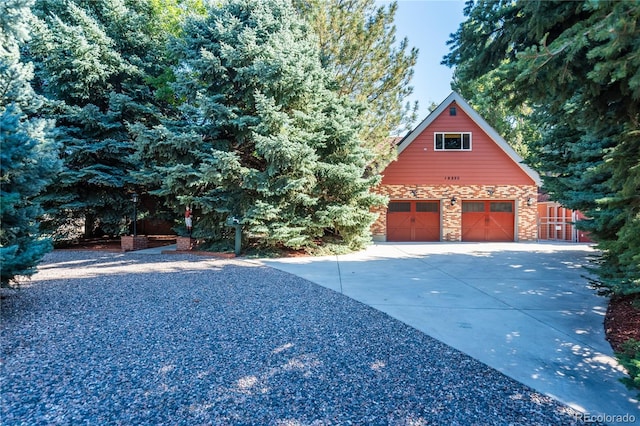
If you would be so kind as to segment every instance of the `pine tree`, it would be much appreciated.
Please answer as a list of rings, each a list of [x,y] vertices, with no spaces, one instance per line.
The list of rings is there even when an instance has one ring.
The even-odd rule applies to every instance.
[[[176,70],[176,95],[183,100],[180,117],[149,130],[139,126],[136,130],[141,148],[155,163],[156,179],[164,182],[158,194],[175,197],[176,203],[194,204],[200,217],[194,228],[212,238],[222,233],[225,217],[239,217],[248,232],[259,237],[266,244],[296,248],[312,246],[328,232],[336,233],[351,247],[361,247],[369,238],[369,228],[374,218],[368,209],[381,200],[368,191],[378,178],[364,176],[373,154],[361,145],[357,123],[361,108],[330,89],[332,82],[321,65],[317,43],[288,0],[233,0],[209,9],[206,17],[191,17],[174,49],[179,65]]]
[[[295,5],[317,35],[321,51],[321,62],[335,79],[340,93],[366,106],[361,118],[363,125],[361,131],[363,145],[374,152],[375,156],[369,167],[373,173],[382,171],[396,155],[396,147],[390,141],[389,135],[409,130],[416,118],[417,102],[411,106],[406,100],[413,90],[410,84],[418,53],[417,48],[409,48],[409,41],[405,38],[396,44],[396,29],[393,23],[398,4],[394,1],[386,7],[377,5],[374,0],[341,1],[337,0],[295,0]]]
[[[51,248],[50,241],[40,237],[38,221],[42,211],[35,198],[50,181],[59,166],[51,138],[52,122],[37,117],[41,104],[40,100],[34,93],[29,83],[32,77],[32,65],[21,62],[19,46],[28,40],[28,26],[31,2],[27,0],[10,0],[0,5],[0,199],[1,217],[0,240],[1,286],[8,286],[20,276],[28,276],[33,274],[38,263]]]
[[[534,110],[531,120],[541,130],[541,138],[530,145],[532,162],[543,173],[544,187],[555,200],[570,208],[580,209],[590,217],[577,225],[589,231],[603,251],[599,272],[600,285],[617,294],[640,293],[640,235],[637,231],[640,217],[640,57],[636,54],[640,49],[640,5],[636,2],[530,2],[482,1],[468,3],[465,13],[469,18],[452,38],[452,52],[445,58],[445,62],[456,67],[457,78],[465,85],[471,85],[492,73],[501,76],[495,87],[497,97],[503,96],[514,106],[530,105]]]

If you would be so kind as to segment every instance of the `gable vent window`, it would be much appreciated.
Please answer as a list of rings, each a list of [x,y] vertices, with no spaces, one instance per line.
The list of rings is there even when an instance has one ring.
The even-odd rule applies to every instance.
[[[450,117],[451,116],[455,116],[457,115],[457,111],[455,106],[451,106],[449,110]]]
[[[471,151],[471,132],[460,132],[456,133],[452,132],[443,132],[441,133],[434,133],[434,146],[436,151]]]

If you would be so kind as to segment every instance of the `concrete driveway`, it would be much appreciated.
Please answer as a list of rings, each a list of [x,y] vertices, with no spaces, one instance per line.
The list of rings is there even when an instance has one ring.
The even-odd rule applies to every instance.
[[[338,256],[261,259],[260,263],[294,274],[341,293],[386,313],[466,353],[509,376],[590,416],[632,415],[640,423],[640,406],[634,392],[628,391],[618,380],[623,375],[604,336],[603,323],[608,299],[598,296],[588,285],[586,266],[594,252],[588,245],[553,243],[378,243],[359,253]],[[614,425],[616,418],[600,418]]]

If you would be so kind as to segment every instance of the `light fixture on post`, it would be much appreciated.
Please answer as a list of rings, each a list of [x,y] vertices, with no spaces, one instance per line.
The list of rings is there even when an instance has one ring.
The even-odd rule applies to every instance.
[[[132,195],[131,201],[133,202],[133,236],[136,237],[137,235],[137,209],[138,195],[135,191]]]
[[[450,201],[450,202],[452,206],[456,204],[457,202],[457,198],[454,196],[453,196]]]

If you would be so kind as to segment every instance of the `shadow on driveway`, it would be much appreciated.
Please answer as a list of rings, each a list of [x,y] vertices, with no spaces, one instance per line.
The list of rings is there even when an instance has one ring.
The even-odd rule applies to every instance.
[[[583,424],[576,412],[409,326],[355,300],[292,275],[274,269],[238,261],[224,261],[176,255],[161,256],[83,252],[56,252],[49,254],[32,282],[16,292],[2,291],[0,410],[3,424],[191,424],[321,425],[368,424],[418,425],[423,424]],[[340,265],[345,275],[354,275],[353,281],[343,280],[347,289],[359,281],[346,262]]]
[[[262,263],[313,281],[375,308],[495,368],[511,377],[585,413],[616,415],[633,414],[640,422],[640,409],[635,394],[627,390],[619,381],[623,374],[605,337],[603,323],[608,301],[589,287],[586,267],[595,253],[591,246],[547,243],[533,244],[526,243],[478,244],[461,243],[405,244],[381,243],[359,253],[337,256],[267,260]]]

